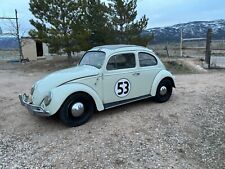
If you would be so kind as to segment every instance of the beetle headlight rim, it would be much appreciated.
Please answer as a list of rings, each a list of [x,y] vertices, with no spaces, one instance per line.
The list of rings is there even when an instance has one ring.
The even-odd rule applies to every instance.
[[[35,85],[32,85],[30,92],[30,93],[32,96],[36,87]]]
[[[52,97],[52,93],[50,91],[47,96],[44,97],[44,102],[45,106],[47,106],[51,103]]]

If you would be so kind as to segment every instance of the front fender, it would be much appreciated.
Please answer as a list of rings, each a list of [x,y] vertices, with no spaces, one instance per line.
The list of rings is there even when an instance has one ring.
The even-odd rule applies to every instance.
[[[75,84],[73,83],[69,84],[66,84],[58,87],[51,90],[52,98],[51,102],[46,108],[44,104],[41,105],[44,106],[44,109],[50,112],[51,115],[55,114],[59,109],[63,103],[66,99],[67,97],[76,92],[84,92],[88,94],[92,97],[95,102],[96,107],[98,111],[100,111],[104,110],[104,107],[102,101],[96,92],[91,88],[86,85],[78,83]]]
[[[161,70],[156,76],[154,80],[152,86],[151,91],[150,95],[151,93],[151,96],[155,96],[156,94],[157,88],[162,79],[166,78],[168,77],[172,79],[174,83],[175,78],[169,71],[165,70]],[[175,85],[174,86],[175,88]]]

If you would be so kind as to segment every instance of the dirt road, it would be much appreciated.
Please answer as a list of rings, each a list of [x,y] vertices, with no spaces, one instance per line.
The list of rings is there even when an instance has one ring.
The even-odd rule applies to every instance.
[[[45,75],[46,73],[35,72],[29,73],[18,70],[9,69],[11,70],[0,70],[0,167],[9,168],[116,168],[177,168],[181,169],[188,168],[225,168],[225,72],[216,72],[204,74],[177,75],[176,80],[176,88],[171,98],[167,103],[159,104],[148,100],[135,103],[105,111],[95,113],[91,120],[85,125],[75,128],[68,128],[61,123],[57,118],[48,118],[36,117],[28,113],[19,103],[17,95],[22,92],[29,92],[31,85],[37,80]]]

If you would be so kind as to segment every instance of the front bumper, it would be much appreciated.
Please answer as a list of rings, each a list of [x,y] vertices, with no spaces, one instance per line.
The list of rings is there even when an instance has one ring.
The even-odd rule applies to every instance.
[[[50,116],[50,113],[49,112],[44,110],[41,106],[36,106],[32,104],[32,103],[28,101],[29,98],[30,97],[25,94],[20,94],[19,97],[19,99],[21,103],[21,105],[26,107],[30,113],[35,114],[33,115],[46,116]]]

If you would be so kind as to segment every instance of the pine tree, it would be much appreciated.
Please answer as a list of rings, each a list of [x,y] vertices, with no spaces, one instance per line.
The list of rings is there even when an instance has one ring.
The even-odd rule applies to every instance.
[[[110,5],[109,3],[112,12],[111,13],[112,20],[114,32],[116,37],[115,38],[115,42],[118,43],[134,44],[141,45],[147,45],[151,38],[150,36],[142,36],[142,34],[143,30],[147,27],[148,21],[148,20],[145,15],[139,20],[136,20],[137,14],[137,9],[136,11],[137,4],[137,0],[110,0]]]
[[[42,41],[48,43],[52,52],[57,52],[62,51],[67,53],[70,60],[71,56],[71,52],[77,52],[82,50],[86,50],[94,46],[113,43],[120,43],[133,44],[146,45],[149,41],[151,37],[143,35],[143,30],[147,27],[148,19],[144,15],[140,20],[136,20],[137,14],[137,0],[110,0],[107,5],[100,0],[30,0],[30,10],[36,19],[29,20],[35,28],[29,32],[32,37]]]
[[[92,47],[109,43],[113,42],[112,41],[112,37],[110,33],[111,31],[111,27],[112,27],[109,19],[109,15],[108,14],[110,9],[106,6],[107,5],[99,0],[86,0],[85,5],[82,5],[86,8],[85,9],[84,19],[86,23],[86,27],[87,27],[90,33],[89,42]]]
[[[35,38],[37,38],[42,41],[48,43],[51,49],[56,52],[57,51],[62,50],[68,54],[68,59],[71,59],[71,51],[79,51],[84,48],[88,48],[88,43],[87,45],[86,40],[89,36],[82,24],[82,12],[81,10],[82,0],[76,1],[78,0],[30,0],[30,10],[35,17],[36,21],[35,19],[30,20],[31,24],[36,28],[30,31],[30,35]]]

